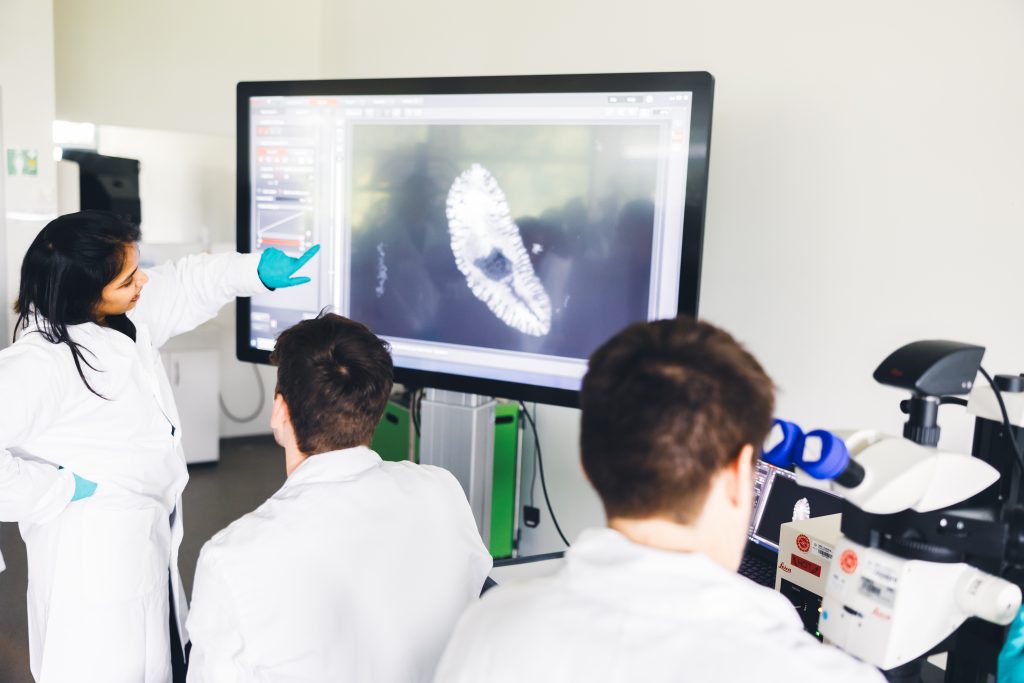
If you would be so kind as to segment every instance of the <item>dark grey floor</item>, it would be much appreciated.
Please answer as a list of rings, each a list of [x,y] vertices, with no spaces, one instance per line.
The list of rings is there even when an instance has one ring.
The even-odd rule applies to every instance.
[[[285,479],[284,454],[270,436],[227,439],[221,441],[221,461],[215,465],[201,465],[190,468],[190,480],[183,497],[184,538],[181,546],[179,564],[187,593],[191,595],[192,581],[201,546],[218,531],[239,517],[257,507],[280,487]],[[26,583],[26,567],[25,552],[16,524],[0,524],[0,547],[8,568],[0,576],[0,683],[33,683],[29,671],[25,597]]]

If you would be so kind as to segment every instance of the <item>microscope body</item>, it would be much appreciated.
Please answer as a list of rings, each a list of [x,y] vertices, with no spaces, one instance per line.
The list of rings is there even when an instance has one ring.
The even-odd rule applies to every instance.
[[[827,641],[854,656],[886,671],[905,665],[927,654],[950,636],[971,616],[995,623],[1007,624],[1014,618],[1021,604],[1021,593],[1016,585],[981,571],[965,563],[944,563],[907,559],[844,539],[836,547],[823,602],[819,630]]]
[[[808,475],[844,498],[841,526],[842,536],[836,548],[823,599],[819,630],[827,641],[882,670],[891,681],[918,681],[925,656],[948,651],[947,683],[985,680],[995,669],[996,656],[1008,625],[1020,610],[1024,570],[1024,511],[1021,487],[1023,457],[1013,436],[1024,436],[1024,377],[1000,376],[989,385],[974,385],[984,348],[951,342],[916,342],[895,351],[875,370],[876,381],[911,391],[911,398],[900,405],[909,416],[902,439],[867,430],[840,434],[812,431],[796,442],[794,464],[806,474],[797,474],[805,485]],[[973,455],[944,452],[937,449],[940,431],[937,420],[940,404],[963,403],[977,417]],[[999,406],[1005,394],[1008,416]],[[969,402],[954,397],[970,392]]]

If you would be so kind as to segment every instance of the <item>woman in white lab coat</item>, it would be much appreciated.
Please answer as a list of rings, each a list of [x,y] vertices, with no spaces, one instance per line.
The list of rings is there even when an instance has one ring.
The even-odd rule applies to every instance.
[[[290,276],[315,253],[315,248],[298,260],[276,250],[251,255],[231,254],[191,256],[144,272],[138,268],[139,227],[110,213],[88,211],[59,217],[44,227],[29,248],[22,265],[15,343],[0,352],[0,521],[19,521],[28,556],[28,609],[31,669],[37,683],[165,683],[172,680],[171,645],[188,642],[182,628],[187,610],[177,567],[177,555],[182,533],[181,494],[188,477],[182,450],[179,418],[158,350],[168,339],[208,320],[230,299],[309,280]]]

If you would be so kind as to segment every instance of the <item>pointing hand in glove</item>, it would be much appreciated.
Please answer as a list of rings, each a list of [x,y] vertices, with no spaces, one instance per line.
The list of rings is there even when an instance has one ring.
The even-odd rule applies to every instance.
[[[291,257],[279,249],[271,248],[264,251],[258,266],[258,275],[265,286],[272,290],[307,283],[312,278],[306,277],[292,277],[304,265],[320,250],[320,245],[316,244],[298,258]]]

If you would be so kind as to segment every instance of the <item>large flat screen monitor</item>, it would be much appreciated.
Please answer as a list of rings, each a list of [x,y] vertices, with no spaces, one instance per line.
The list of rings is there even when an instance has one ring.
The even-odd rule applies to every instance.
[[[245,253],[275,247],[294,255],[319,242],[323,250],[302,271],[313,283],[238,300],[238,358],[265,363],[280,331],[326,308],[363,322],[391,343],[399,383],[575,406],[588,355],[627,323],[697,313],[714,81],[708,73],[665,73],[239,83],[238,90],[238,248]]]

